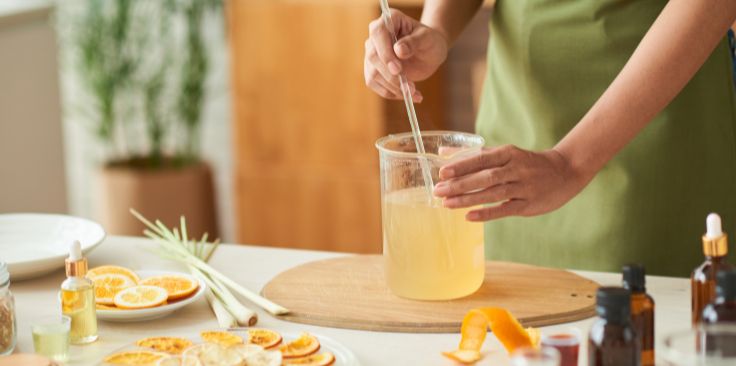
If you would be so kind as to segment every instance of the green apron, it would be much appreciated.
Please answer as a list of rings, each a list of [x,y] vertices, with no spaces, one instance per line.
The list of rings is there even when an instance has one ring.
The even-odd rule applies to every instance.
[[[705,230],[705,216],[712,211],[722,215],[725,231],[736,236],[736,118],[729,49],[725,39],[677,98],[607,165],[583,191],[561,208],[551,213],[531,218],[512,217],[486,223],[486,253],[489,258],[548,266],[601,271],[617,271],[627,262],[643,262],[650,274],[686,276],[703,260],[701,237]],[[571,130],[615,78],[664,6],[666,0],[498,0],[492,16],[488,58],[489,67],[477,123],[477,132],[486,138],[488,145],[513,144],[525,149],[540,150],[551,148]]]

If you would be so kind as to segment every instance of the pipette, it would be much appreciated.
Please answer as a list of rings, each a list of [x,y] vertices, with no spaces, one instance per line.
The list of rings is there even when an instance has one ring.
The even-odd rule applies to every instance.
[[[425,150],[420,130],[408,81],[403,71],[399,74],[400,86],[411,127],[414,141],[416,146],[417,153],[419,154],[419,162],[428,196],[431,202],[433,196],[432,194],[434,186],[428,161],[425,156]],[[392,38],[393,43],[399,42],[394,29],[388,4],[388,0],[380,0],[380,4],[382,12],[382,19]]]

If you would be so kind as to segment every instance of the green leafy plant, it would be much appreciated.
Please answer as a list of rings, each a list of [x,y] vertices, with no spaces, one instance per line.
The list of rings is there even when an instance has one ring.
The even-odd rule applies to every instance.
[[[57,17],[61,38],[62,52],[69,52],[78,82],[86,98],[80,103],[86,105],[85,116],[92,121],[90,128],[109,153],[108,164],[150,168],[186,165],[200,161],[200,135],[203,105],[207,94],[206,81],[209,70],[209,51],[203,33],[207,16],[222,17],[222,0],[174,0],[152,1],[117,0],[68,0],[59,4],[61,14]]]

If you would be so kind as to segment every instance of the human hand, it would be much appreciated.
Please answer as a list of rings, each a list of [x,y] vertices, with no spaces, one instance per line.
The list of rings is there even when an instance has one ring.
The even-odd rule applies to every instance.
[[[392,22],[399,42],[395,44],[381,17],[372,21],[369,26],[369,37],[365,43],[364,72],[365,81],[367,86],[382,97],[389,99],[403,99],[398,76],[403,71],[409,83],[413,99],[419,103],[423,98],[420,92],[416,90],[413,82],[423,80],[432,75],[447,57],[448,47],[447,37],[439,31],[429,27],[395,9],[391,9]]]
[[[484,149],[479,155],[449,164],[439,170],[440,181],[434,189],[435,196],[443,198],[443,206],[450,208],[465,208],[480,205],[498,203],[497,205],[474,209],[467,214],[466,219],[470,221],[486,221],[509,216],[535,216],[555,210],[563,205],[581,191],[593,177],[574,170],[563,155],[554,149],[538,152],[524,150],[512,145]]]

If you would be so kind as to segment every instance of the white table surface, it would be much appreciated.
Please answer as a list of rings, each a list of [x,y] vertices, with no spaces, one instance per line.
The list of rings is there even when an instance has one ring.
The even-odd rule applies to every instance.
[[[258,309],[259,321],[257,326],[282,331],[296,332],[305,331],[333,338],[353,351],[363,365],[454,365],[451,361],[444,358],[439,352],[454,349],[459,341],[459,334],[417,334],[372,332],[320,327],[281,321]],[[106,354],[143,337],[157,335],[164,329],[168,333],[196,334],[201,330],[219,327],[206,301],[203,299],[165,318],[141,323],[121,323],[99,322],[99,341],[83,346],[72,346],[70,365],[94,365]],[[211,262],[214,267],[251,290],[258,291],[273,277],[279,273],[302,263],[343,255],[338,253],[282,249],[241,245],[221,245]],[[43,278],[11,283],[11,289],[16,298],[19,333],[19,342],[16,352],[33,353],[30,325],[35,317],[59,313],[57,293],[64,278],[63,269]],[[665,333],[688,329],[690,325],[690,299],[689,280],[681,278],[651,277],[647,277],[649,293],[654,297],[656,304],[656,334],[658,350]],[[153,242],[142,238],[111,236],[89,255],[90,267],[105,264],[122,265],[136,270],[145,269],[184,270],[178,264],[159,258],[146,250],[153,247]],[[484,346],[485,357],[478,365],[508,365],[508,357],[496,339],[490,334]],[[576,272],[604,285],[619,285],[621,275],[612,273]],[[594,319],[587,320],[542,328],[543,333],[561,331],[570,326],[579,328],[585,335]],[[585,349],[582,345],[580,365],[585,365]],[[660,356],[657,364],[662,364]]]

